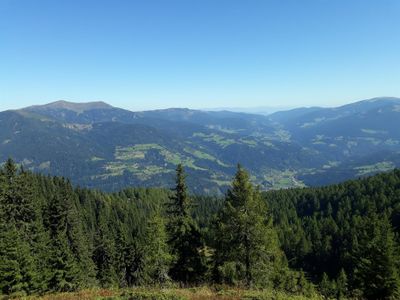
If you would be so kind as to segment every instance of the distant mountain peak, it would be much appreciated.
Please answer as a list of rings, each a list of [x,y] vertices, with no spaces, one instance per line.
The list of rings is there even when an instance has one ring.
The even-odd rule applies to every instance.
[[[101,109],[109,109],[113,108],[112,106],[106,103],[101,101],[89,102],[81,103],[71,102],[63,100],[60,100],[44,105],[37,105],[29,107],[26,109],[38,111],[37,110],[59,109],[63,109],[73,111],[78,113],[90,110]]]
[[[384,96],[386,97],[376,97],[368,99],[362,100],[347,104],[344,105],[339,107],[335,107],[338,108],[348,106],[364,104],[368,103],[381,104],[387,104],[400,103],[400,98],[394,97],[390,97]]]
[[[400,98],[394,97],[390,97],[384,96],[386,97],[377,97],[365,100],[367,102],[376,102],[380,101],[380,102],[384,101],[389,102],[400,102]]]

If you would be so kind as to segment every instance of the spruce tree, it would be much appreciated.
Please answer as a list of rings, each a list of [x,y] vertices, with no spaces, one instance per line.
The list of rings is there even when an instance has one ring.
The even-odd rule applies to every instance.
[[[203,245],[202,238],[198,227],[191,214],[192,204],[188,192],[185,180],[185,176],[183,166],[179,164],[176,170],[176,186],[173,191],[173,194],[170,198],[170,202],[168,206],[168,213],[169,221],[167,228],[169,235],[169,243],[173,255],[175,259],[170,271],[171,276],[174,280],[185,283],[193,283],[200,280],[205,272],[205,267],[203,258],[201,252]]]
[[[321,294],[327,298],[328,299],[330,299],[336,296],[336,286],[335,282],[329,279],[328,275],[324,272],[322,276],[321,283],[320,281],[319,287]]]
[[[117,275],[117,281],[119,287],[128,287],[127,262],[127,258],[128,248],[128,244],[127,231],[124,225],[120,222],[116,222],[114,225],[116,229],[115,243],[116,253],[114,260],[114,267],[116,271]]]
[[[237,172],[232,183],[232,188],[228,190],[225,200],[224,206],[220,213],[216,224],[217,228],[216,233],[216,275],[219,280],[229,283],[249,286],[257,286],[264,287],[272,284],[279,268],[284,266],[282,254],[279,248],[276,233],[272,226],[272,221],[268,214],[267,208],[260,196],[260,192],[251,184],[248,173],[239,166]]]
[[[115,244],[112,235],[108,226],[107,216],[106,211],[106,207],[101,207],[99,212],[99,216],[97,222],[97,229],[95,234],[94,243],[93,260],[96,266],[97,272],[96,277],[98,281],[102,287],[111,287],[115,285],[118,281],[117,276],[115,269],[116,261],[116,257]]]
[[[8,226],[4,223],[0,223],[0,228],[0,294],[6,294],[18,296],[23,295],[26,288],[26,284],[24,281],[23,271],[20,264],[20,256],[19,249],[20,245],[18,236],[18,232],[14,226]]]
[[[344,299],[347,297],[348,291],[348,281],[347,276],[343,268],[341,270],[338,277],[336,281],[337,298],[340,299]]]
[[[14,294],[21,294],[34,292],[38,290],[38,277],[39,271],[35,262],[34,254],[36,238],[39,234],[37,224],[37,217],[39,213],[34,205],[34,200],[31,194],[31,188],[29,185],[29,177],[24,171],[20,171],[12,160],[8,159],[1,173],[0,184],[0,247],[2,248],[0,252],[0,259],[3,263],[0,272],[0,282],[3,292]]]
[[[369,216],[361,220],[358,224],[358,242],[353,251],[353,262],[355,266],[354,275],[354,283],[356,287],[363,291],[364,297],[368,299],[398,299],[400,296],[400,289],[399,266],[400,261],[398,244],[396,242],[393,229],[386,216],[379,216],[371,212]]]
[[[143,263],[144,265],[143,275],[145,284],[155,284],[159,285],[167,283],[170,280],[169,275],[169,270],[173,259],[168,244],[167,245],[168,239],[166,229],[165,221],[158,208],[150,217],[148,222],[145,234],[144,257]]]
[[[49,229],[49,233],[51,240],[49,255],[49,264],[52,270],[52,275],[49,281],[49,289],[57,291],[68,291],[91,286],[94,284],[94,264],[89,254],[88,244],[85,240],[79,213],[75,206],[73,190],[69,182],[63,179],[55,178],[54,183],[55,192],[48,204],[47,213],[46,224]]]
[[[50,290],[57,291],[71,291],[77,289],[79,286],[79,267],[75,257],[74,257],[69,246],[69,242],[67,233],[68,227],[68,221],[69,207],[65,201],[64,202],[61,195],[56,194],[50,202],[47,212],[48,216],[47,222],[50,233],[51,242],[48,260],[49,265],[51,269],[51,274],[48,285]]]

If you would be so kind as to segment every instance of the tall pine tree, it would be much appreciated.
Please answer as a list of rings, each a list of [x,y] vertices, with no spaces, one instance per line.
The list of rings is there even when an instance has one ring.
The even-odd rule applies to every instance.
[[[169,250],[165,221],[159,209],[156,209],[156,211],[152,213],[148,220],[145,235],[144,256],[143,262],[144,266],[143,271],[144,282],[147,284],[152,284],[161,285],[166,283],[170,280],[169,273],[170,268],[173,258]]]
[[[79,214],[75,206],[73,190],[69,182],[55,177],[54,182],[54,195],[48,203],[46,224],[49,230],[51,242],[48,260],[53,273],[49,281],[49,289],[57,291],[69,291],[90,286],[94,284],[94,264],[90,257],[88,245],[85,241],[82,226],[79,220]]]
[[[34,204],[34,200],[32,196],[27,174],[23,171],[18,171],[17,166],[10,158],[5,164],[0,176],[0,261],[2,262],[0,268],[0,288],[4,293],[11,294],[20,295],[37,291],[39,286],[38,281],[38,275],[40,271],[35,263],[34,254],[36,238],[39,234],[37,224],[37,217],[39,213]]]
[[[110,232],[108,221],[109,217],[106,213],[110,211],[107,206],[100,206],[98,209],[97,225],[97,229],[95,234],[94,243],[94,249],[92,258],[96,266],[97,272],[96,277],[102,287],[110,287],[114,286],[118,282],[118,278],[116,272],[116,256],[115,243],[113,239],[111,231]]]
[[[201,250],[203,246],[202,238],[198,227],[191,214],[192,205],[191,200],[188,194],[183,167],[180,163],[176,170],[176,186],[170,199],[168,211],[169,222],[167,226],[169,237],[169,243],[173,255],[175,259],[170,271],[171,277],[175,280],[186,284],[190,283],[194,283],[202,277],[206,270]]]
[[[399,269],[400,263],[399,248],[391,225],[386,216],[379,216],[374,213],[370,213],[367,217],[363,219],[359,218],[358,222],[356,223],[358,235],[356,238],[357,242],[354,246],[352,256],[355,267],[354,272],[354,285],[363,291],[364,297],[368,299],[398,299],[400,296],[400,284]]]
[[[227,193],[225,200],[224,206],[219,215],[217,222],[216,239],[216,253],[215,257],[216,263],[216,275],[219,280],[229,283],[249,286],[257,286],[264,287],[272,283],[279,267],[283,266],[282,253],[278,246],[277,236],[272,226],[272,221],[268,214],[267,208],[260,196],[260,192],[251,184],[248,173],[239,166],[237,172],[232,183],[232,187]]]

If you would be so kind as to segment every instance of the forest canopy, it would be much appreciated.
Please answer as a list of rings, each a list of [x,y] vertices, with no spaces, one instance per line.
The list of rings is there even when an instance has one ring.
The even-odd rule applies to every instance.
[[[272,289],[309,296],[317,292],[331,298],[396,299],[399,295],[399,242],[398,235],[400,224],[400,170],[321,188],[307,188],[262,192],[251,183],[249,174],[240,166],[225,197],[193,196],[188,191],[185,172],[181,165],[177,166],[176,183],[172,190],[152,188],[129,188],[116,193],[107,193],[72,186],[68,179],[34,174],[18,167],[9,159],[0,172],[0,294],[20,295],[70,291],[94,287],[164,286],[178,283],[186,286],[223,284],[245,288]]]

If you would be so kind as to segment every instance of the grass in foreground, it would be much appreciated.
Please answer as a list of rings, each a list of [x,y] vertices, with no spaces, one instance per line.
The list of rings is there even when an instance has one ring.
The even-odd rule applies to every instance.
[[[310,297],[291,295],[275,291],[261,291],[237,289],[214,289],[207,287],[199,287],[197,288],[180,289],[174,288],[158,289],[154,288],[150,289],[140,288],[117,290],[97,289],[87,290],[71,293],[66,293],[50,294],[43,296],[32,296],[19,298],[26,300],[101,300],[209,300],[213,299],[228,300],[299,300],[312,299],[319,300],[324,298],[317,296]]]

